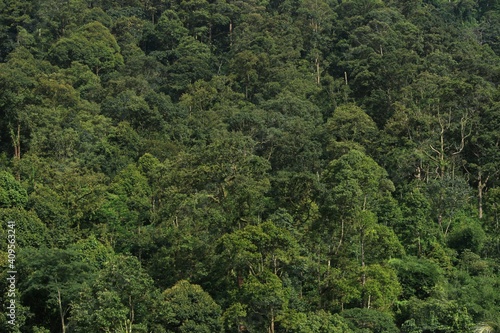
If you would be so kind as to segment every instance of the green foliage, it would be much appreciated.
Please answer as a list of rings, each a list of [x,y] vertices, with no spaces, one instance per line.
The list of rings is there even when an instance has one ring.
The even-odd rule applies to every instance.
[[[45,224],[57,244],[61,242],[64,244],[67,242],[70,235],[63,235],[68,230],[69,212],[60,194],[49,187],[45,186],[37,186],[37,188],[30,194],[28,206]]]
[[[402,249],[395,235],[390,235],[392,232],[377,224],[377,217],[376,212],[382,207],[381,202],[390,197],[395,185],[387,177],[387,172],[371,158],[364,153],[357,150],[351,150],[329,164],[324,175],[324,181],[327,185],[327,189],[324,194],[323,213],[331,222],[327,227],[339,237],[339,249],[344,246],[344,239],[346,235],[358,234],[363,247],[367,237],[372,238],[372,243],[378,237],[377,233],[388,235],[382,240],[387,249],[383,250],[384,254],[390,256],[397,253],[401,253]],[[334,222],[340,220],[340,230]],[[317,228],[326,228],[323,225]]]
[[[80,256],[80,260],[85,263],[98,269],[103,268],[108,261],[112,260],[113,254],[113,250],[98,241],[94,235],[93,235],[86,239],[81,239],[71,246],[78,254]]]
[[[43,248],[38,249],[30,248],[25,248],[20,253],[17,259],[19,268],[18,272],[26,277],[18,283],[21,291],[21,302],[29,307],[33,315],[30,319],[29,325],[42,325],[56,331],[60,331],[71,307],[71,302],[76,299],[86,283],[92,278],[95,271],[88,265],[80,260],[79,256],[72,250],[53,249]]]
[[[250,275],[243,285],[240,294],[241,299],[248,306],[247,315],[245,322],[248,327],[252,330],[263,330],[273,325],[277,315],[287,307],[289,292],[279,277],[269,271],[261,272],[258,277],[254,275]]]
[[[348,326],[345,320],[337,314],[333,315],[323,310],[320,310],[316,312],[307,312],[309,313],[291,311],[284,314],[280,320],[280,324],[285,330],[285,332],[308,333],[324,333],[328,332],[335,333],[349,333],[353,332]]]
[[[62,67],[70,67],[72,62],[77,61],[87,65],[93,70],[96,75],[114,70],[123,65],[123,58],[120,53],[120,49],[114,37],[106,27],[98,22],[93,22],[85,25],[69,36],[61,38],[53,47],[49,53],[50,60],[54,63]]]
[[[467,310],[467,308],[452,301],[441,300],[432,298],[426,301],[418,300],[413,298],[401,305],[401,320],[404,320],[403,326],[408,328],[413,327],[408,333],[416,330],[424,331],[459,332],[471,332],[473,325],[473,321]]]
[[[389,263],[395,269],[399,281],[403,289],[403,298],[407,299],[414,296],[420,299],[424,299],[432,295],[434,290],[440,287],[440,286],[444,281],[444,276],[442,270],[434,262],[424,259],[420,259],[413,257],[406,257],[403,259],[392,259]]]
[[[418,183],[408,184],[408,187],[400,190],[402,192],[400,203],[403,218],[393,227],[395,231],[406,246],[407,253],[419,256],[427,254],[429,250],[430,242],[439,233],[438,226],[431,218],[431,202],[420,187]]]
[[[273,222],[269,221],[256,226],[248,226],[233,233],[224,235],[220,240],[220,246],[221,256],[230,270],[234,270],[240,274],[248,275],[246,274],[258,275],[266,270],[270,270],[279,275],[283,274],[282,270],[295,259],[298,254],[298,244],[291,234],[285,229],[277,227]]]
[[[496,265],[489,260],[482,259],[480,256],[466,249],[460,257],[457,269],[449,280],[449,292],[452,297],[457,300],[466,307],[469,313],[476,323],[480,321],[491,319],[498,310],[497,302],[498,294],[492,291],[499,283],[498,278],[492,271]]]
[[[451,231],[447,241],[450,247],[456,250],[461,253],[465,250],[469,250],[473,252],[480,253],[484,246],[484,243],[486,239],[486,235],[479,222],[473,218],[462,216],[457,217],[458,222]]]
[[[19,207],[23,207],[28,201],[27,192],[15,178],[12,174],[1,170],[0,175],[0,207],[5,208]]]
[[[161,129],[164,121],[156,110],[151,110],[149,106],[142,96],[138,96],[134,91],[126,90],[117,95],[115,98],[109,98],[103,101],[102,109],[104,114],[115,120],[115,122],[126,121],[130,123],[134,128],[141,129]]]
[[[0,208],[0,219],[5,223],[12,220],[15,224],[16,238],[16,243],[21,247],[39,247],[50,246],[52,243],[52,238],[49,230],[45,224],[40,219],[34,211],[27,211],[21,208]],[[5,224],[3,224],[1,229],[4,236],[7,240],[7,229]]]
[[[120,325],[127,324],[128,311],[127,307],[120,302],[120,297],[117,292],[109,291],[98,291],[96,295],[93,295],[92,300],[88,299],[86,304],[82,304],[76,303],[73,307],[72,316],[70,319],[75,331],[78,332],[84,332],[90,329],[103,330],[109,330],[115,327],[120,327]],[[89,295],[92,291],[84,289],[83,292]]]
[[[398,328],[394,325],[392,318],[388,314],[374,310],[366,309],[355,308],[353,309],[349,309],[342,312],[341,316],[347,320],[349,327],[353,332],[365,333],[374,332],[372,333],[393,332],[399,332]]]
[[[376,138],[377,132],[377,126],[369,116],[360,108],[354,105],[343,105],[336,108],[332,116],[327,120],[326,127],[328,132],[333,138],[330,149],[335,150],[337,142],[345,142],[352,141],[366,147]]]
[[[192,37],[188,36],[181,39],[175,51],[175,59],[170,67],[168,71],[173,79],[170,85],[171,88],[174,92],[181,91],[187,88],[189,84],[192,84],[201,79],[208,80],[211,76],[211,63],[212,61],[209,47]]]
[[[352,150],[330,163],[325,173],[325,182],[331,185],[332,195],[337,205],[342,206],[342,210],[348,214],[357,210],[376,209],[376,203],[384,196],[394,190],[394,186],[388,178],[385,170],[381,167],[371,158],[362,152],[356,150]]]
[[[7,238],[6,221],[15,221],[18,257],[18,332],[381,332],[470,332],[496,329],[494,320],[499,311],[500,185],[500,93],[500,7],[495,0],[430,1],[236,0],[5,0],[0,2],[0,219],[0,237]],[[5,243],[0,252],[0,263],[5,267],[10,260]],[[0,303],[8,304],[7,292],[1,292]],[[0,289],[8,290],[5,278]]]
[[[396,273],[392,268],[375,264],[366,266],[366,282],[362,290],[364,297],[368,299],[365,302],[369,308],[372,307],[380,311],[389,311],[399,296],[402,292],[402,288],[397,278]]]
[[[71,315],[69,319],[69,325],[74,327],[77,332],[120,330],[128,331],[147,327],[153,320],[154,298],[159,296],[154,287],[151,279],[141,266],[138,260],[134,257],[130,256],[117,255],[112,257],[102,264],[102,268],[93,279],[84,285],[78,297],[73,298]]]
[[[168,333],[177,333],[194,332],[199,333],[220,332],[222,327],[221,322],[221,310],[219,305],[214,302],[210,295],[203,290],[199,285],[191,284],[185,280],[181,280],[172,287],[164,291],[160,307],[161,307],[159,317],[157,320],[161,322]]]

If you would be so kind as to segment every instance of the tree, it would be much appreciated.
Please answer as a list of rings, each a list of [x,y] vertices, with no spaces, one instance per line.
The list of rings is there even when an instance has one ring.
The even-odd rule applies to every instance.
[[[488,245],[485,249],[487,253],[500,253],[500,229],[498,205],[497,201],[500,194],[499,188],[493,188],[488,191],[487,199],[485,205],[485,209],[487,216],[486,220],[483,225],[484,228],[488,236]]]
[[[158,111],[150,108],[144,97],[131,90],[126,90],[121,92],[115,97],[108,97],[102,104],[102,110],[103,114],[113,119],[115,123],[126,121],[135,129],[140,130],[160,130],[164,128],[164,121]]]
[[[51,234],[45,223],[42,222],[35,212],[25,210],[19,207],[13,208],[0,208],[0,217],[4,222],[13,221],[15,224],[15,235],[16,243],[20,248],[27,247],[47,247],[52,245],[53,239]],[[7,238],[7,228],[3,225],[0,229],[6,240]]]
[[[469,159],[469,167],[474,171],[477,182],[478,208],[479,218],[483,218],[483,196],[489,187],[497,182],[497,175],[500,170],[497,169],[497,161],[500,157],[500,152],[496,146],[494,137],[492,137],[493,129],[500,119],[499,107],[495,102],[491,107],[487,107],[480,118],[478,123],[474,130],[471,140],[471,144],[468,149],[474,158]]]
[[[288,311],[279,318],[280,326],[284,328],[286,332],[309,333],[349,333],[353,332],[348,326],[346,320],[337,314],[332,314],[323,310],[320,310],[316,312],[306,312]]]
[[[402,288],[402,295],[403,299],[408,299],[412,297],[416,297],[420,299],[425,299],[433,295],[438,288],[444,283],[445,279],[442,269],[435,263],[427,259],[421,259],[413,257],[407,257],[403,259],[391,259],[389,263],[396,271],[397,276]]]
[[[425,330],[434,331],[438,330],[444,332],[468,332],[472,330],[473,326],[473,321],[468,312],[467,308],[460,305],[455,301],[441,300],[433,298],[424,301],[413,298],[402,307],[399,320],[403,323],[403,327],[413,327],[417,330],[423,331]]]
[[[298,243],[288,231],[278,227],[273,222],[269,221],[256,226],[248,226],[242,229],[223,236],[220,240],[217,251],[220,262],[220,266],[224,267],[221,273],[225,275],[225,288],[231,293],[237,293],[237,301],[247,306],[246,311],[247,316],[245,321],[246,325],[256,325],[256,329],[262,329],[267,328],[274,333],[276,320],[280,312],[285,308],[288,301],[288,289],[283,283],[281,278],[287,275],[288,269],[298,255]]]
[[[83,23],[83,19],[86,15],[90,11],[85,1],[73,1],[51,0],[49,1],[39,2],[35,8],[37,9],[36,18],[38,33],[38,38],[43,40],[40,35],[42,35],[46,41],[46,34],[50,36],[49,42],[53,42],[58,38],[64,36],[67,32],[72,30]]]
[[[412,182],[403,188],[399,189],[402,193],[399,203],[403,217],[398,224],[393,225],[393,229],[405,245],[405,248],[408,254],[415,255],[419,257],[424,256],[428,253],[429,243],[431,239],[435,239],[439,231],[439,226],[431,219],[431,204],[430,199],[426,196],[425,187],[421,187],[418,180]]]
[[[222,327],[221,323],[221,309],[219,305],[213,301],[210,295],[206,292],[198,285],[192,284],[185,280],[180,280],[174,286],[164,291],[160,307],[160,312],[157,317],[156,322],[161,324],[165,329],[167,333],[185,333],[189,332],[198,333],[203,333],[220,332]]]
[[[448,280],[448,286],[447,290],[449,298],[455,300],[465,307],[475,323],[488,320],[495,317],[494,313],[498,312],[498,295],[493,291],[498,283],[498,277],[491,272],[494,265],[490,260],[482,258],[469,250],[464,250],[459,257],[458,265],[456,266],[452,276]]]
[[[226,232],[253,222],[257,222],[263,211],[267,200],[265,194],[269,187],[268,171],[270,166],[267,160],[255,155],[255,141],[239,133],[222,132],[211,133],[214,135],[209,144],[201,144],[167,161],[165,166],[171,171],[165,179],[166,197],[170,197],[169,207],[165,207],[164,213],[173,218],[183,216],[182,211],[200,207],[201,204],[208,205],[198,213],[205,215],[207,207],[213,207],[224,212],[224,219],[215,224],[209,226],[201,222],[207,219],[203,218],[196,219],[198,224],[210,229],[219,228],[220,232]],[[187,221],[195,215],[185,214]],[[193,201],[189,200],[182,204],[186,197],[192,197]],[[199,204],[195,204],[200,198],[205,198]],[[195,205],[187,205],[188,202]]]
[[[377,212],[378,203],[386,196],[390,196],[390,192],[394,191],[394,186],[388,178],[385,170],[381,167],[372,159],[360,151],[352,150],[339,158],[331,162],[325,171],[323,181],[327,184],[329,188],[325,193],[323,207],[325,216],[332,222],[336,220],[340,222],[340,228],[338,229],[333,225],[326,226],[339,232],[338,239],[337,252],[341,249],[348,231],[356,225],[348,223],[358,223],[356,228],[361,234],[362,239],[367,227],[373,226],[377,218],[374,212]]]
[[[301,172],[318,172],[321,147],[318,138],[322,129],[320,124],[322,123],[320,109],[306,97],[310,93],[314,93],[314,89],[307,91],[298,88],[293,91],[284,90],[275,97],[261,104],[263,109],[267,111],[264,115],[265,130],[257,135],[260,143],[260,153],[270,161],[274,170],[285,170]],[[299,85],[303,88],[308,86],[299,81]]]
[[[347,320],[352,331],[357,333],[370,332],[376,333],[389,332],[394,333],[399,332],[391,317],[387,314],[373,310],[367,309],[353,308],[345,311],[341,313],[341,316]]]
[[[71,303],[82,290],[84,284],[90,280],[95,272],[89,265],[81,261],[78,255],[72,250],[23,248],[18,257],[19,272],[23,274],[26,278],[19,283],[22,303],[28,306],[35,315],[30,320],[30,325],[40,325],[49,327],[51,331],[68,332],[68,319],[71,309]]]
[[[227,269],[232,274],[236,274],[238,279],[251,275],[258,275],[269,269],[274,274],[280,276],[285,272],[287,264],[290,264],[297,255],[298,245],[293,237],[287,230],[277,227],[272,221],[268,221],[256,226],[247,226],[230,234],[223,235],[220,240],[219,251]]]
[[[374,121],[360,108],[355,105],[349,104],[337,107],[334,111],[333,115],[327,120],[326,127],[327,135],[331,138],[330,144],[331,150],[335,151],[339,142],[353,142],[358,144],[365,149],[369,147],[369,143],[376,139],[378,130]]]
[[[130,164],[116,175],[109,187],[105,200],[103,200],[96,211],[97,219],[100,222],[107,232],[103,235],[115,248],[131,250],[137,240],[141,235],[143,226],[150,223],[151,201],[151,190],[148,184],[147,178],[141,174],[135,165]]]
[[[438,178],[442,179],[449,174],[460,168],[460,159],[471,136],[477,113],[480,108],[476,101],[467,99],[456,99],[451,96],[470,95],[477,95],[478,91],[473,93],[476,89],[475,85],[459,77],[449,76],[431,72],[424,72],[419,75],[415,81],[404,89],[401,102],[396,104],[396,110],[386,126],[393,133],[405,137],[408,148],[413,149],[420,155],[413,168],[419,170],[419,178],[426,180]]]
[[[72,299],[72,311],[69,320],[70,325],[78,332],[101,331],[108,331],[115,330],[129,333],[136,330],[146,329],[154,317],[153,309],[155,308],[154,299],[159,296],[153,285],[153,281],[141,266],[136,257],[120,255],[111,256],[109,261],[104,262],[103,267],[93,279],[87,282],[79,296]]]
[[[402,247],[397,238],[391,231],[377,223],[377,212],[383,199],[391,196],[394,186],[387,176],[387,172],[372,159],[361,152],[356,150],[351,150],[337,159],[332,161],[324,173],[323,180],[328,188],[323,192],[322,214],[327,222],[324,226],[319,224],[322,220],[317,220],[315,228],[319,234],[327,235],[327,242],[335,241],[326,251],[328,266],[330,266],[330,258],[336,257],[335,262],[345,266],[349,253],[356,253],[356,259],[361,265],[359,272],[361,292],[360,293],[362,307],[369,307],[371,302],[371,293],[367,287],[369,264],[402,254]],[[370,251],[380,251],[379,255],[373,256],[375,262],[371,262]],[[393,291],[397,294],[399,286],[395,284]],[[330,289],[328,283],[324,288]],[[391,274],[390,270],[383,274]],[[381,250],[376,248],[382,245]],[[394,299],[394,295],[388,299]],[[382,274],[380,278],[385,279]]]
[[[279,277],[266,270],[257,276],[255,275],[250,275],[247,280],[242,286],[240,294],[243,302],[248,305],[246,324],[253,330],[263,330],[267,329],[269,333],[275,333],[276,319],[283,309],[287,308],[288,298],[288,293],[287,289],[283,284]]]
[[[49,52],[49,59],[54,63],[62,67],[70,67],[72,62],[77,61],[87,65],[93,70],[96,75],[112,71],[123,65],[123,58],[120,53],[120,49],[114,37],[106,27],[98,22],[93,22],[83,26],[68,37],[63,37],[53,46]]]
[[[328,35],[331,33],[333,22],[337,17],[335,12],[333,11],[334,3],[330,1],[323,1],[307,0],[305,1],[301,1],[297,12],[300,16],[301,29],[303,32],[306,49],[310,52],[309,57],[314,64],[314,69],[316,73],[316,84],[320,86],[324,58],[326,53],[325,46],[332,42]]]
[[[461,253],[466,250],[469,250],[475,253],[481,253],[482,250],[485,244],[486,234],[477,220],[469,217],[459,215],[456,219],[456,222],[451,231],[447,240],[450,247],[454,249],[459,253]]]
[[[175,56],[171,64],[167,69],[172,78],[169,84],[171,90],[179,96],[189,85],[194,83],[198,80],[209,80],[214,73],[213,70],[213,59],[209,47],[190,36],[185,36],[179,42],[179,44],[174,51]]]
[[[26,138],[28,137],[27,130],[33,124],[30,118],[34,115],[28,107],[29,105],[38,103],[34,90],[36,87],[36,78],[42,71],[40,67],[44,67],[42,62],[35,60],[34,56],[25,47],[19,47],[9,54],[8,62],[1,64],[0,105],[5,113],[0,124],[2,126],[1,137],[2,145],[6,151],[10,151],[15,159],[19,160],[21,157],[21,150],[25,151]]]
[[[18,207],[22,207],[27,204],[28,199],[27,192],[15,178],[13,175],[5,171],[0,171],[0,207],[5,208]]]
[[[0,56],[1,61],[4,62],[9,54],[16,48],[16,36],[18,31],[31,24],[33,24],[35,11],[32,1],[5,1],[0,8],[0,18],[1,22],[0,37],[1,41]]]

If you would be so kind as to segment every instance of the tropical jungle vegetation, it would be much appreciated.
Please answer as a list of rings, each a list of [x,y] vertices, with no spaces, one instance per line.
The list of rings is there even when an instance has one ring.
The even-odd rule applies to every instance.
[[[136,332],[173,333],[265,332],[272,333],[426,333],[499,332],[500,304],[500,1],[490,0],[0,0],[0,238],[0,299],[4,309],[9,303],[8,221],[15,221],[16,320],[13,326],[5,310],[0,315],[1,332],[42,333]]]

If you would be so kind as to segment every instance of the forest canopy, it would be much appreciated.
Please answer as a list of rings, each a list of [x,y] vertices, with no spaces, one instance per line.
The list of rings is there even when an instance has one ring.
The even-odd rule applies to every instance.
[[[15,302],[15,324],[6,309],[0,316],[1,331],[21,333],[125,332],[188,333],[249,332],[259,333],[500,332],[500,2],[491,0],[1,0],[0,7],[0,259],[2,263],[0,302],[6,306]],[[7,278],[16,270],[14,295]],[[8,241],[15,227],[15,251]]]

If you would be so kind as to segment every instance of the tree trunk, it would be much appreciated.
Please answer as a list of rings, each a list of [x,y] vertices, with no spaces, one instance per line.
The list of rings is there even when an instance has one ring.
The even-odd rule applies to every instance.
[[[342,245],[344,236],[344,220],[345,219],[341,218],[341,233],[338,245],[336,250],[335,253],[336,254],[338,253]]]
[[[232,21],[230,21],[229,26],[229,35],[230,45],[231,47],[233,43],[232,39],[232,35],[233,27]]]
[[[483,184],[482,178],[482,174],[483,173],[479,172],[478,179],[478,200],[479,218],[482,219],[483,217],[483,191],[485,187],[489,177],[487,177]]]
[[[11,136],[14,148],[14,164],[16,165],[18,161],[19,161],[21,157],[20,144],[20,125],[18,122],[17,130],[17,134],[15,134],[11,129]],[[15,168],[17,169],[15,177],[16,177],[16,180],[20,181],[20,175],[19,168]]]
[[[364,229],[362,229],[361,232],[361,257],[362,275],[362,286],[364,287],[366,282],[365,265],[365,259],[364,240]]]
[[[129,316],[130,326],[131,327],[133,322],[134,322],[135,317],[133,304],[132,301],[132,297],[133,296],[129,295],[129,306],[130,312]]]
[[[13,143],[14,151],[14,159],[15,159],[19,160],[21,156],[20,149],[20,125],[19,122],[17,128],[17,132],[15,135],[12,129],[11,132],[11,138]]]
[[[320,85],[320,65],[319,56],[317,55],[315,59],[316,69],[317,74],[316,79],[316,84],[319,85]]]
[[[62,307],[62,303],[60,290],[58,287],[57,291],[58,295],[57,299],[58,303],[60,316],[62,328],[62,333],[66,333],[66,327],[64,317],[64,313]]]
[[[368,300],[368,304],[366,303],[365,302],[365,298],[366,292],[364,288],[366,283],[365,261],[364,237],[365,236],[364,229],[362,227],[360,233],[361,259],[362,273],[361,277],[362,289],[362,304],[361,304],[363,308],[368,307],[369,307],[369,302]]]
[[[418,239],[417,237],[418,243],[418,258],[420,258],[422,254],[421,240],[420,233],[418,233]]]
[[[271,309],[271,321],[269,329],[269,333],[274,333],[275,331],[275,322],[274,309]]]
[[[272,257],[273,264],[274,274],[277,275],[278,271],[277,259],[274,253]]]
[[[320,309],[322,305],[321,294],[321,250],[319,246],[318,247],[319,251],[318,252],[317,274],[318,273],[317,279],[318,285],[317,284],[319,299],[318,297],[319,303],[318,305]]]

